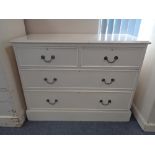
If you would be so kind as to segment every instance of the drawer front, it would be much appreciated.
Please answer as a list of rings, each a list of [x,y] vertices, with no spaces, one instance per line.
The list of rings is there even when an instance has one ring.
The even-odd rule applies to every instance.
[[[140,67],[143,61],[143,60],[145,53],[145,48],[114,48],[92,47],[81,48],[81,65],[87,67],[109,67],[113,66],[118,67]]]
[[[6,91],[2,92],[4,91],[0,91],[0,102],[9,101],[9,96],[8,92],[4,92]]]
[[[114,89],[114,88],[119,89],[133,89],[137,80],[138,72],[134,71],[95,71],[91,70],[87,71],[81,70],[34,70],[22,70],[21,72],[24,88],[28,88],[32,87],[37,88],[56,88],[60,87],[61,88],[65,87],[88,88],[96,88],[101,89],[105,88]]]
[[[15,48],[16,57],[18,58],[19,65],[22,66],[42,66],[59,67],[64,67],[69,66],[74,67],[78,65],[78,53],[76,48]]]
[[[115,109],[122,110],[126,110],[130,108],[131,100],[133,95],[132,93],[122,92],[124,93],[116,92],[60,92],[40,91],[25,91],[25,95],[28,109],[35,109],[42,108],[40,109],[49,108],[54,108],[73,109],[85,109],[89,110],[94,109],[104,109],[117,110]]]

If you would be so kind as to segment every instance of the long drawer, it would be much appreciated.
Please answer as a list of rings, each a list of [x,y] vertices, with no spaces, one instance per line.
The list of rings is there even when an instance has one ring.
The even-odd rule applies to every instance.
[[[40,109],[53,108],[58,108],[67,109],[74,110],[72,109],[87,110],[92,109],[105,110],[103,109],[110,110],[129,110],[133,94],[132,92],[86,92],[70,91],[66,92],[61,91],[57,92],[53,91],[25,91],[25,95],[27,103],[27,108],[30,109],[35,109],[42,108]]]
[[[125,47],[117,47],[113,48],[107,47],[86,47],[80,49],[81,53],[81,65],[85,67],[140,67],[143,61],[143,60],[145,53],[145,48]]]
[[[16,48],[15,49],[16,57],[18,58],[18,62],[20,66],[39,66],[62,67],[76,67],[78,64],[78,53],[77,48],[47,48],[39,47],[33,48],[35,47],[22,48],[18,47]]]
[[[74,88],[72,87],[81,88],[92,88],[105,89],[103,88],[110,89],[134,89],[137,80],[138,72],[136,71],[106,71],[86,70],[34,70],[30,69],[32,70],[21,70],[22,81],[24,88]]]

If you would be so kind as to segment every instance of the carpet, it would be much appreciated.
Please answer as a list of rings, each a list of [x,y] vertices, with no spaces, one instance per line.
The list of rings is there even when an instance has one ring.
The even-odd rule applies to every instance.
[[[23,126],[24,127],[19,128],[7,127],[0,127],[0,135],[154,135],[155,133],[151,132],[145,132],[141,129],[139,125],[133,116],[132,116],[130,121],[128,122],[78,122],[72,122],[66,121],[68,122],[62,121],[26,121]]]

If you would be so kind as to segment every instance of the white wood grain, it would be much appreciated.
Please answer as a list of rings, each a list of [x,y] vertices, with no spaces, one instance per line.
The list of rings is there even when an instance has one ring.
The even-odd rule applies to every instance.
[[[16,54],[17,58],[18,56],[19,65],[22,66],[39,66],[62,67],[76,67],[78,64],[78,53],[77,48],[62,48],[58,47],[48,48],[49,47],[45,48],[44,47],[40,48],[28,47],[30,48],[15,48]],[[55,60],[54,58],[51,62],[45,62],[42,58],[41,60],[41,56],[45,56],[45,60],[50,60],[51,58],[51,56],[55,56]]]
[[[86,70],[39,70],[32,69],[28,70],[21,70],[21,75],[23,80],[23,84],[24,88],[52,88],[50,89],[59,88],[71,88],[100,89],[129,89],[131,90],[135,88],[135,85],[137,81],[138,72],[130,70],[131,71],[106,71]],[[46,77],[49,82],[52,82],[54,78],[58,79],[53,84],[49,84],[45,81],[44,80]],[[112,78],[116,80],[110,84],[104,84],[106,83],[110,83]],[[102,78],[103,79],[107,80],[104,82],[102,82]]]
[[[136,86],[139,73],[143,60],[145,54],[146,48],[149,43],[148,41],[144,41],[134,40],[134,38],[130,36],[126,36],[128,40],[123,40],[123,35],[120,40],[106,40],[103,38],[99,41],[96,35],[62,35],[58,35],[32,35],[13,40],[12,42],[14,46],[16,56],[26,100],[27,108],[28,108],[26,112],[29,120],[34,120],[41,121],[39,120],[70,121],[129,121],[131,113],[130,110],[131,105]],[[53,53],[57,58],[50,64],[43,62],[40,58],[43,53],[48,59]],[[118,60],[113,63],[109,63],[103,59],[106,55],[111,62],[115,56],[118,56]],[[108,106],[103,105],[99,102],[102,99],[105,104],[110,98],[111,102]],[[108,85],[101,81],[104,78],[108,84],[113,78],[115,81]],[[54,78],[58,79],[53,83],[49,84],[43,78],[48,78],[48,82],[52,82]],[[56,102],[56,104],[52,105],[51,104]]]
[[[68,44],[75,43],[87,43],[91,44],[95,43],[100,44],[106,44],[110,43],[117,44],[119,43],[124,44],[149,44],[150,42],[143,39],[145,38],[138,38],[134,36],[126,34],[114,34],[110,35],[90,34],[31,34],[18,38],[14,39],[10,42],[15,43],[19,43],[17,44],[23,43],[27,44],[28,43],[35,43],[39,44],[44,43],[51,43],[49,44],[58,43],[64,43]]]
[[[143,61],[143,60],[145,53],[145,48],[141,48],[125,47],[127,48],[119,47],[113,47],[107,48],[97,47],[99,48],[93,47],[86,47],[84,48],[80,48],[81,56],[81,66],[88,67],[114,67],[112,66],[117,67],[140,67]],[[113,61],[115,56],[119,57],[118,58],[114,63],[108,63],[105,59],[104,61],[104,57],[108,57],[109,62],[110,61]]]
[[[73,111],[55,110],[47,110],[42,109],[38,110],[27,110],[27,116],[29,120],[42,121],[77,121],[116,121],[120,122],[125,121],[125,122],[130,120],[131,112],[129,111]]]
[[[26,91],[25,94],[26,99],[27,103],[27,108],[30,109],[39,109],[37,108],[46,109],[55,109],[59,108],[63,109],[78,110],[76,109],[85,110],[95,109],[102,110],[129,110],[130,108],[130,104],[133,94],[132,92],[125,93],[117,92],[70,92],[65,92],[61,91],[57,92],[45,91]],[[108,104],[108,100],[111,100],[111,103]],[[101,101],[99,100],[103,100],[103,104],[99,102]],[[48,102],[47,103],[47,98],[50,101]],[[54,101],[57,100],[57,102]]]

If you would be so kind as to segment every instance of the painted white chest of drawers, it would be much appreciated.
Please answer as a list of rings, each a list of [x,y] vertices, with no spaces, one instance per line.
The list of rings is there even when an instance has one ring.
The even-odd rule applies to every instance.
[[[57,35],[31,35],[16,39],[12,41],[20,74],[25,96],[27,107],[27,116],[29,120],[52,120],[59,121],[57,120],[74,121],[129,121],[131,114],[130,110],[137,82],[140,69],[142,65],[147,46],[150,43],[146,41],[137,41],[133,36],[122,35],[117,38],[117,35],[113,36],[115,40],[111,40],[111,35],[107,41],[104,37],[100,38],[96,35],[81,35],[74,34],[70,35],[65,34]]]

